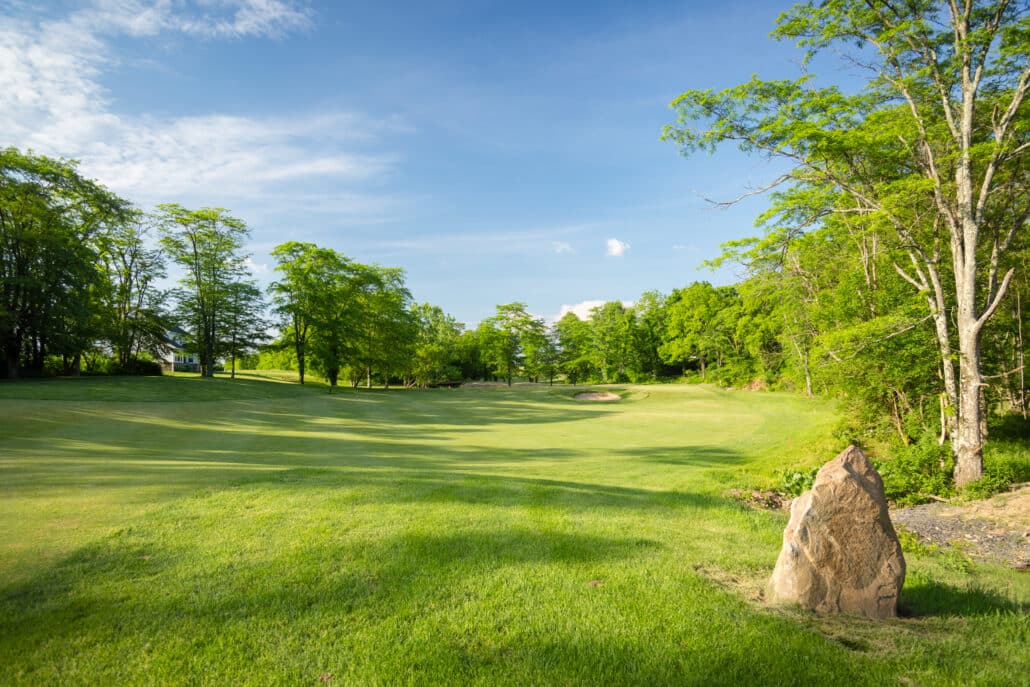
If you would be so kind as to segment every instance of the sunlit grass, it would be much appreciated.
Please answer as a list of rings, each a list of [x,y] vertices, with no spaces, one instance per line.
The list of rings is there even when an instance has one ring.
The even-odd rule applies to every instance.
[[[623,402],[601,404],[576,402],[567,387],[351,391],[277,383],[246,374],[234,381],[193,377],[62,380],[0,385],[0,684],[830,684],[961,684],[1014,682],[1026,674],[1027,578],[994,567],[955,567],[932,555],[911,559],[906,605],[914,616],[882,624],[858,620],[824,620],[796,611],[765,608],[758,597],[777,555],[786,514],[753,511],[724,496],[727,487],[768,481],[776,468],[836,452],[828,434],[834,420],[828,405],[796,397],[685,386],[625,387]]]

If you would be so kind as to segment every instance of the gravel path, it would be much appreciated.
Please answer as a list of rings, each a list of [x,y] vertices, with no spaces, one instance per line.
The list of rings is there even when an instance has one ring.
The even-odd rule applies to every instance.
[[[965,504],[955,503],[934,503],[893,510],[891,514],[893,522],[918,537],[921,541],[943,547],[957,548],[967,554],[1022,570],[1030,570],[1030,485],[1022,485],[1015,489],[982,502]]]

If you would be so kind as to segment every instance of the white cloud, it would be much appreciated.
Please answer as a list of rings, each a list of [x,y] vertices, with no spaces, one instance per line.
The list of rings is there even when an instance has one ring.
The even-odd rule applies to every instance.
[[[242,198],[263,200],[288,194],[287,182],[331,179],[340,193],[347,194],[366,207],[376,206],[374,199],[361,203],[363,194],[347,188],[346,184],[380,177],[396,166],[396,155],[374,150],[382,135],[405,130],[396,120],[379,121],[352,112],[333,112],[282,117],[252,117],[221,113],[184,117],[119,114],[99,79],[118,61],[108,41],[115,35],[149,36],[174,31],[211,37],[267,36],[302,27],[310,20],[307,13],[282,0],[199,0],[193,4],[158,0],[98,0],[94,4],[64,18],[36,20],[0,16],[0,128],[7,144],[49,155],[79,159],[84,174],[97,178],[132,201],[148,204],[172,199],[216,205]]]
[[[169,0],[96,0],[93,5],[72,16],[72,22],[97,33],[111,32],[124,33],[134,36],[150,36],[165,32],[178,32],[208,38],[266,36],[276,37],[293,30],[306,28],[311,25],[311,17],[307,11],[283,0],[197,0],[191,3],[174,3]]]
[[[267,263],[255,263],[249,256],[244,260],[244,265],[252,274],[257,275],[265,274],[269,272],[269,267]]]
[[[612,257],[622,257],[630,248],[630,244],[627,243],[615,238],[609,238],[606,242],[606,255]]]
[[[608,301],[598,300],[586,300],[579,303],[572,305],[563,304],[557,316],[552,320],[556,321],[560,319],[570,312],[574,313],[579,319],[586,321],[592,319],[593,310],[603,305]],[[627,308],[632,307],[636,302],[628,299],[620,302]]]
[[[575,252],[570,243],[562,241],[552,241],[552,247],[555,253],[559,254],[572,253]]]

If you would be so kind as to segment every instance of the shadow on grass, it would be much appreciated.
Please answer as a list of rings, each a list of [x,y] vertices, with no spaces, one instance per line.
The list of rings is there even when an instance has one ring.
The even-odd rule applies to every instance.
[[[523,528],[471,530],[448,533],[404,533],[365,543],[330,543],[270,551],[242,560],[229,556],[198,560],[163,540],[165,522],[157,529],[133,528],[76,551],[47,572],[24,583],[0,588],[0,654],[11,658],[11,670],[61,669],[70,655],[94,677],[126,669],[148,682],[161,681],[160,665],[175,667],[175,681],[212,681],[214,676],[242,669],[273,683],[298,668],[323,669],[325,657],[338,655],[338,665],[364,661],[365,672],[353,682],[484,682],[494,684],[827,684],[846,676],[849,684],[876,684],[878,678],[832,643],[799,631],[787,620],[741,610],[736,602],[709,596],[683,600],[680,608],[645,585],[623,603],[618,594],[588,586],[594,570],[649,556],[662,545],[647,539],[536,531]],[[608,614],[643,624],[652,631],[611,631]],[[262,660],[281,672],[261,675]],[[656,606],[640,619],[635,605]]]
[[[613,453],[650,462],[681,466],[722,467],[742,464],[750,460],[747,456],[739,452],[717,446],[691,445],[667,446],[631,447],[614,449]]]
[[[1027,614],[1030,610],[1030,604],[1021,603],[991,591],[982,589],[963,589],[935,581],[921,581],[911,585],[905,584],[899,604],[899,616],[913,618],[924,617],[979,616],[1000,613]]]
[[[293,398],[318,392],[316,388],[251,379],[202,378],[198,376],[165,376],[159,377],[107,376],[101,377],[65,377],[44,379],[0,380],[0,400],[28,400],[82,402],[168,402],[229,401],[263,399]]]

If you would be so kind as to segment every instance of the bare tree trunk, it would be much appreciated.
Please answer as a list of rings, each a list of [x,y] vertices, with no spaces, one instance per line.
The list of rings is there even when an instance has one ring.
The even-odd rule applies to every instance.
[[[1019,370],[1019,406],[1023,419],[1027,420],[1027,404],[1025,378],[1025,370],[1022,327],[1021,298],[1020,292],[1017,289],[1015,301],[1015,318],[1017,323],[1016,342],[1016,363]]]
[[[960,358],[959,363],[960,390],[956,431],[953,437],[953,451],[955,462],[954,478],[957,486],[961,487],[982,478],[983,443],[980,399],[981,387],[979,337],[979,329],[975,325],[975,319],[960,298],[958,321]]]

